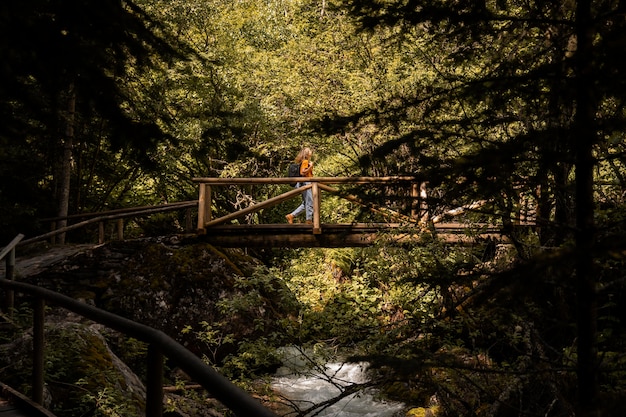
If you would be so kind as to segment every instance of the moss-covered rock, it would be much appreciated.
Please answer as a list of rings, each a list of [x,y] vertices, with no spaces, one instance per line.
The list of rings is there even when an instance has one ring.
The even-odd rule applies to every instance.
[[[47,321],[45,327],[45,341],[46,345],[44,357],[45,371],[45,406],[60,416],[107,415],[106,410],[115,409],[118,415],[143,415],[146,391],[144,385],[131,369],[114,354],[100,332],[100,326],[68,322]],[[2,370],[2,378],[7,384],[19,387],[21,391],[28,394],[30,390],[29,375],[32,368],[32,332],[27,332],[7,345],[0,346]]]
[[[188,238],[183,245],[179,240],[140,239],[131,241],[111,242],[76,255],[34,276],[23,279],[86,301],[106,310],[161,330],[199,355],[207,355],[206,341],[198,341],[198,334],[206,331],[206,324],[216,327],[231,340],[264,336],[273,323],[293,313],[293,298],[282,282],[267,277],[261,282],[252,276],[261,263],[238,249],[219,249],[205,243]],[[211,346],[211,360],[219,360],[235,350],[233,343],[223,343],[219,346]],[[245,305],[239,303],[236,310],[228,306],[229,300],[245,298],[248,292],[254,293],[254,301]]]

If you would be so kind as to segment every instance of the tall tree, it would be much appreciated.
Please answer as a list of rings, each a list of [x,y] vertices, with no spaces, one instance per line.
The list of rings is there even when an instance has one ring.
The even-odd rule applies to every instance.
[[[579,415],[584,416],[601,416],[598,395],[599,367],[597,353],[597,284],[593,265],[594,263],[593,250],[595,246],[594,197],[594,168],[595,164],[594,151],[600,135],[600,129],[595,120],[602,100],[610,98],[608,89],[603,91],[607,96],[594,97],[597,83],[592,74],[595,68],[603,65],[602,60],[595,59],[593,40],[598,35],[605,37],[600,28],[595,26],[594,21],[601,14],[595,15],[591,0],[577,0],[574,23],[576,44],[573,67],[574,73],[576,111],[573,126],[575,130],[573,137],[573,145],[575,154],[576,184],[575,200],[576,204],[576,229],[575,240],[578,313],[577,327],[578,333],[578,365]]]
[[[151,162],[150,153],[158,142],[167,138],[159,126],[168,122],[164,116],[139,107],[122,81],[131,65],[135,71],[152,67],[155,61],[182,55],[171,43],[156,35],[156,25],[131,1],[106,0],[96,4],[82,0],[41,2],[28,0],[21,2],[3,2],[0,7],[1,37],[0,49],[3,59],[0,74],[5,81],[0,88],[0,110],[3,122],[0,132],[1,143],[15,149],[24,148],[29,150],[29,160],[43,167],[58,166],[66,149],[66,162],[72,148],[79,142],[96,143],[102,135],[103,130],[76,129],[77,125],[88,126],[88,121],[97,118],[104,122],[107,142],[115,149],[128,149],[137,160],[147,164]],[[62,189],[67,187],[49,181],[49,177],[59,180],[56,176],[60,169],[32,176],[42,193],[58,185]],[[75,117],[66,117],[69,103],[74,103]],[[66,132],[74,124],[73,138],[67,137]],[[67,200],[69,193],[63,192],[56,195]],[[1,164],[8,167],[10,162],[3,157]],[[41,206],[42,214],[54,214]],[[68,203],[58,203],[51,206],[64,207]],[[18,177],[23,175],[20,171],[10,174]],[[73,90],[68,94],[70,84]]]

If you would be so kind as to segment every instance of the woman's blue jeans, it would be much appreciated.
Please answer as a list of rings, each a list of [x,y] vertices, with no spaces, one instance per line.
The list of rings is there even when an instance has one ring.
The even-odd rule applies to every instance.
[[[302,192],[303,202],[291,213],[294,217],[305,211],[306,220],[312,220],[313,216],[313,204],[312,189],[310,188]],[[297,183],[296,188],[306,185],[310,184],[310,182],[305,182],[301,183]]]

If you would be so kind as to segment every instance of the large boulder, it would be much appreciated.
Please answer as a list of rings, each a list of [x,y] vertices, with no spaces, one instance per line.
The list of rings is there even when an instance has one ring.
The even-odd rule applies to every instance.
[[[252,278],[256,269],[261,266],[260,262],[236,249],[219,249],[191,238],[183,242],[176,239],[142,239],[140,240],[111,242],[74,255],[33,276],[21,278],[22,280],[58,291],[106,310],[161,330],[199,355],[207,355],[207,341],[197,337],[210,329],[228,336],[227,340],[262,337],[272,328],[272,324],[293,313],[294,300],[283,283],[268,276]],[[223,342],[219,346],[211,345],[211,359],[217,361],[233,351],[234,343]],[[229,301],[247,296],[250,292],[254,293],[254,302],[234,303]]]
[[[62,410],[64,415],[84,415],[97,409],[101,411],[114,407],[124,415],[142,415],[146,396],[145,386],[132,370],[112,352],[100,331],[100,326],[93,324],[83,324],[72,321],[60,321],[56,320],[46,322],[45,333],[46,348],[44,353],[45,375],[44,406],[53,411]],[[25,383],[30,380],[30,371],[32,367],[32,332],[28,331],[5,345],[0,345],[0,361],[3,371],[3,379],[8,385],[17,387],[21,392],[30,393],[30,385]]]

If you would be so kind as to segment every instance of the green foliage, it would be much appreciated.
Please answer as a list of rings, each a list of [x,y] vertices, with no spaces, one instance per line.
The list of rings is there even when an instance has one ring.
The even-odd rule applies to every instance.
[[[290,341],[286,328],[290,326],[299,305],[290,292],[275,276],[263,267],[259,267],[248,277],[236,277],[234,284],[236,291],[231,297],[223,297],[217,305],[221,316],[213,322],[200,322],[199,327],[192,323],[183,329],[183,334],[192,334],[200,345],[206,362],[218,368],[231,379],[246,383],[252,378],[259,377],[277,367],[278,363],[276,349]]]
[[[146,381],[147,375],[147,360],[148,344],[140,341],[132,337],[115,332],[112,332],[103,334],[107,343],[116,356],[120,358],[125,365],[132,369],[133,373],[138,376],[141,381]]]
[[[225,324],[223,322],[219,323],[211,324],[205,321],[200,323],[201,329],[195,332],[197,339],[204,345],[205,359],[209,364],[214,365],[218,364],[218,351],[226,345],[234,343],[235,341],[232,334],[224,334],[218,329]],[[191,326],[187,326],[181,330],[182,335],[188,333],[193,330]]]
[[[136,410],[124,404],[123,400],[115,390],[107,387],[94,393],[87,391],[81,399],[82,406],[77,411],[81,414],[85,408],[94,416],[101,417],[125,417],[133,414]],[[85,383],[84,381],[78,381],[77,384],[79,386]],[[64,413],[57,415],[75,415]]]
[[[394,252],[388,248],[371,248],[369,249],[343,249],[302,251],[283,271],[273,270],[275,274],[280,274],[302,305],[297,322],[298,326],[291,329],[294,339],[300,343],[323,341],[339,346],[370,346],[377,345],[387,332],[394,333],[393,326],[413,315],[418,316],[427,315],[432,297],[426,289],[421,290],[414,284],[407,284],[398,262],[406,252],[400,249]]]
[[[575,307],[585,293],[571,283],[582,275],[573,268],[583,257],[593,257],[592,287],[597,289],[598,358],[608,370],[598,378],[609,401],[623,394],[623,348],[624,192],[624,64],[620,60],[625,34],[620,10],[614,3],[590,2],[588,20],[576,3],[454,2],[423,1],[418,9],[401,2],[277,0],[265,1],[141,0],[135,3],[93,5],[78,1],[70,10],[60,2],[5,2],[0,10],[3,39],[15,39],[0,46],[4,56],[0,140],[0,235],[6,242],[18,232],[35,233],[45,227],[32,220],[55,215],[58,166],[63,151],[66,114],[73,83],[76,88],[76,119],[71,211],[76,212],[194,199],[198,191],[191,178],[201,176],[246,177],[283,176],[287,164],[304,144],[315,147],[316,175],[414,175],[427,182],[430,217],[479,200],[486,204],[455,218],[477,233],[475,222],[500,225],[514,245],[513,255],[489,254],[485,245],[455,248],[427,233],[418,245],[400,247],[384,242],[370,249],[289,250],[271,267],[237,281],[239,295],[220,304],[222,317],[245,317],[250,324],[248,337],[236,341],[226,318],[191,328],[206,349],[208,361],[236,377],[259,374],[276,364],[273,348],[291,343],[349,349],[373,362],[394,395],[426,403],[433,394],[447,399],[441,408],[450,415],[506,415],[505,405],[519,413],[571,415],[574,407],[572,366],[578,358]],[[214,213],[231,212],[284,192],[288,186],[246,187],[213,190]],[[328,222],[350,222],[365,219],[359,205],[324,193],[321,217]],[[385,188],[384,199],[369,190],[344,190],[378,206],[406,213],[410,200],[399,191]],[[300,202],[297,198],[239,221],[253,223],[284,222],[284,214]],[[160,215],[141,224],[143,228],[171,234],[172,215]],[[520,233],[512,225],[525,214],[539,222],[535,231]],[[88,396],[109,411],[110,390]],[[186,60],[169,60],[180,41],[185,44]],[[285,311],[268,311],[268,298],[278,299]],[[598,233],[581,243],[581,224]],[[572,255],[570,247],[590,243],[588,248]],[[593,43],[576,37],[593,32]]]

